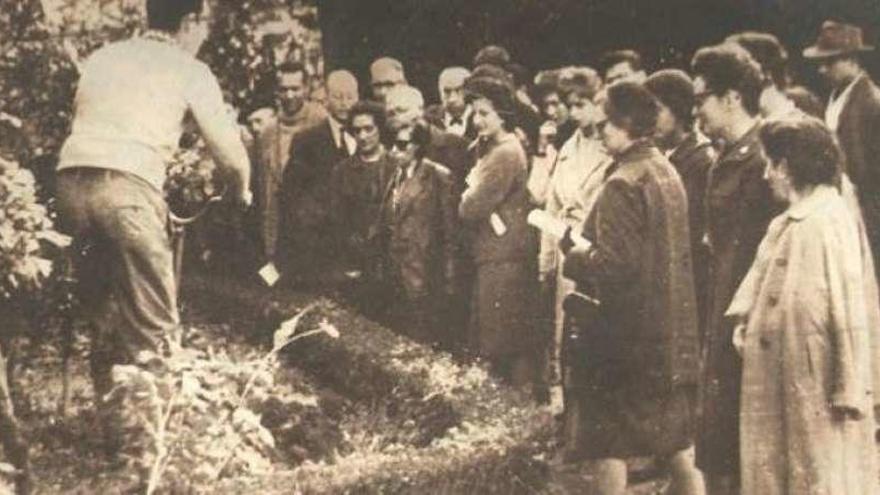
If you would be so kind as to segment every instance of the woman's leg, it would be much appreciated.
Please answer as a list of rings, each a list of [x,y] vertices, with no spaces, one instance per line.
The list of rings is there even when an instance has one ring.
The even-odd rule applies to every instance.
[[[670,495],[706,495],[706,489],[702,474],[695,466],[695,461],[694,448],[692,447],[678,452],[669,460],[669,469],[672,481],[667,493]]]
[[[594,478],[593,491],[596,495],[625,495],[627,486],[627,466],[625,461],[621,459],[608,458],[596,461],[592,469]]]
[[[706,491],[709,495],[739,495],[739,485],[732,475],[714,475],[705,473]]]

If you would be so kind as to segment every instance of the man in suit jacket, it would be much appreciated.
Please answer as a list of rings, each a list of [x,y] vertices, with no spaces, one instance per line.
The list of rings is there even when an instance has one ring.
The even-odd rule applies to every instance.
[[[473,122],[471,107],[465,101],[463,88],[465,79],[470,76],[470,71],[463,67],[448,67],[441,72],[438,81],[438,90],[442,104],[429,106],[425,112],[425,119],[434,126],[447,132],[463,138],[469,142],[474,140],[477,134]]]
[[[384,278],[394,299],[392,325],[408,332],[411,337],[425,343],[442,345],[448,348],[454,345],[455,337],[439,324],[442,316],[447,328],[451,322],[444,313],[446,303],[456,292],[457,209],[453,191],[453,177],[448,169],[424,157],[431,134],[423,124],[410,128],[404,128],[395,133],[394,144],[390,153],[398,166],[385,192],[381,209],[379,230],[386,258]]]
[[[290,150],[290,159],[284,172],[279,197],[282,218],[276,255],[279,267],[289,282],[299,282],[312,285],[332,281],[335,255],[335,237],[331,201],[334,185],[332,179],[334,166],[340,161],[354,153],[356,146],[355,140],[345,129],[349,111],[358,98],[358,82],[350,72],[341,70],[330,73],[327,80],[329,117],[317,125],[302,131],[293,138]]]
[[[818,71],[833,87],[825,115],[826,124],[835,132],[845,156],[845,171],[855,186],[875,261],[875,270],[880,266],[880,90],[862,68],[859,58],[860,54],[874,49],[863,44],[861,28],[827,20],[822,27],[816,44],[803,50],[804,57],[815,61],[818,65]]]

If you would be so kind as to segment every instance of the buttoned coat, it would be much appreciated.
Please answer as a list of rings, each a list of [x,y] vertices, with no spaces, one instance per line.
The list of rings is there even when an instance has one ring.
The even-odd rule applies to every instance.
[[[475,148],[479,158],[467,179],[467,188],[463,194],[459,208],[459,215],[468,231],[470,252],[476,269],[471,310],[471,337],[473,345],[485,356],[496,357],[508,356],[533,349],[537,339],[535,320],[537,285],[537,235],[526,221],[530,206],[529,195],[526,189],[527,165],[525,153],[519,140],[511,133],[499,139],[483,143]],[[489,219],[496,214],[504,228],[496,231]]]
[[[694,282],[697,299],[698,317],[701,339],[703,334],[705,325],[707,284],[709,272],[709,255],[707,247],[704,243],[706,210],[705,201],[709,170],[714,160],[714,153],[709,142],[705,139],[701,140],[696,133],[691,133],[669,156],[669,160],[676,169],[681,177],[687,194],[689,218],[689,225],[691,237],[691,251],[694,269]]]
[[[384,193],[380,218],[385,254],[389,259],[387,266],[392,280],[399,282],[410,300],[434,296],[439,297],[452,294],[456,287],[455,253],[458,223],[453,193],[453,180],[451,172],[445,167],[424,158],[416,164],[411,177],[404,181],[396,203],[393,198],[396,178],[390,180]],[[396,170],[392,177],[400,172]]]
[[[874,434],[874,387],[873,366],[880,358],[873,342],[877,337],[877,290],[872,271],[863,268],[872,265],[864,233],[856,216],[833,186],[817,186],[812,194],[772,221],[753,265],[734,298],[727,315],[748,320],[743,349],[743,372],[741,405],[742,495],[765,495],[836,494],[861,495],[880,493]],[[831,405],[849,408],[861,414],[859,421],[842,421],[832,416]]]
[[[759,128],[757,124],[737,142],[728,145],[710,169],[706,197],[706,237],[710,259],[707,322],[704,338],[704,369],[701,384],[702,416],[697,437],[697,462],[704,471],[719,475],[737,475],[739,468],[739,404],[741,373],[741,361],[731,342],[734,322],[724,316],[734,293],[754,261],[755,254],[771,220],[780,209],[773,199],[769,185],[763,177],[766,163],[758,136]]]
[[[278,261],[282,268],[294,275],[308,275],[326,269],[336,254],[335,235],[332,208],[333,188],[332,173],[336,164],[347,157],[347,151],[336,147],[328,119],[301,132],[292,138],[289,163],[284,171],[279,197],[281,212],[281,225],[279,233]]]
[[[618,387],[632,390],[670,391],[675,387],[696,384],[698,376],[698,339],[686,194],[681,179],[669,161],[650,143],[640,141],[616,159],[609,169],[609,175],[583,228],[583,236],[593,244],[588,251],[572,251],[564,260],[564,274],[576,282],[579,292],[592,295],[601,301],[600,312],[608,332],[595,345],[608,345],[601,350],[616,369],[610,371]]]
[[[880,263],[876,262],[880,254],[880,91],[868,75],[863,75],[855,82],[847,102],[841,112],[837,132],[838,139],[845,156],[845,169],[856,188],[869,238],[875,258],[875,268],[880,268]]]
[[[597,136],[585,136],[578,129],[562,147],[557,156],[549,182],[545,211],[570,226],[575,234],[579,235],[586,219],[592,209],[604,183],[607,171],[612,161]],[[564,256],[558,246],[560,240],[549,234],[544,233],[540,234],[539,271],[542,276],[556,281],[554,342],[561,342],[564,319],[563,304],[564,297],[574,290],[574,282],[563,276],[562,269]]]

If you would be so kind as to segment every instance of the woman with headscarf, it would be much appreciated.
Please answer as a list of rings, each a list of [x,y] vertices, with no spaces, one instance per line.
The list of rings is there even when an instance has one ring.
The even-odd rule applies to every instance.
[[[772,221],[751,268],[725,313],[738,321],[732,342],[743,358],[740,417],[742,495],[848,494],[863,495],[880,493],[874,421],[876,370],[880,357],[877,347],[878,300],[871,255],[859,214],[838,190],[840,153],[828,128],[818,119],[802,118],[767,122],[759,134],[769,161],[765,174],[776,197],[788,203],[788,209]]]
[[[474,108],[474,120],[479,136],[476,146],[478,161],[466,180],[467,186],[459,206],[459,215],[469,230],[471,251],[476,269],[473,291],[471,333],[474,347],[478,354],[488,360],[494,373],[504,380],[518,387],[534,386],[539,376],[540,366],[540,339],[536,333],[535,318],[537,283],[537,234],[526,224],[530,198],[526,189],[527,161],[523,146],[513,131],[514,105],[512,85],[504,76],[487,71],[477,71],[465,83],[468,100]]]

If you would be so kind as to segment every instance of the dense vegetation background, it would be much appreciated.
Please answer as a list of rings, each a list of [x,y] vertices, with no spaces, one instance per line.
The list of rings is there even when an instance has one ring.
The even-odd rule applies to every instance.
[[[875,41],[880,33],[880,2],[874,0],[416,0],[318,0],[327,66],[352,68],[363,75],[370,61],[380,54],[396,56],[406,64],[410,81],[420,87],[430,99],[436,99],[436,76],[443,67],[454,64],[468,66],[477,49],[490,42],[508,47],[519,62],[534,70],[573,64],[595,64],[603,51],[609,48],[631,47],[640,51],[651,66],[668,65],[685,66],[696,47],[718,42],[730,33],[742,30],[765,30],[777,34],[790,50],[796,76],[821,91],[813,71],[798,60],[802,48],[813,43],[823,19],[835,18],[863,26],[868,42]],[[868,59],[876,76],[880,67],[875,54]]]

